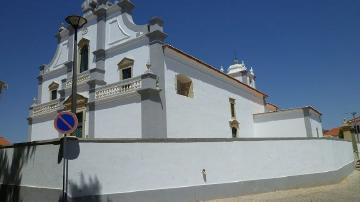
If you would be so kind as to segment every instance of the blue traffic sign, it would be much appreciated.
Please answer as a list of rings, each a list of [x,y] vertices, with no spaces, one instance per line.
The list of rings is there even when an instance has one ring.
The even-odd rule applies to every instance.
[[[57,116],[54,121],[54,126],[57,131],[62,134],[70,133],[74,132],[77,128],[78,124],[78,120],[75,114],[68,112],[59,112]]]

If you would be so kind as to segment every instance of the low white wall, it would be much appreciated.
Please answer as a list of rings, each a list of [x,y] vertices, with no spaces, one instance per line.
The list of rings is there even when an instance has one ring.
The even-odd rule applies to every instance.
[[[62,189],[62,161],[58,162],[59,145],[51,144],[46,145],[28,146],[17,146],[13,148],[0,148],[0,184],[17,185],[51,189]]]
[[[320,140],[276,140],[272,141],[252,141],[218,142],[164,143],[82,143],[80,157],[75,161],[70,161],[71,169],[70,178],[72,184],[78,185],[85,184],[90,184],[95,181],[99,181],[101,189],[98,194],[107,194],[172,188],[235,182],[311,174],[338,170],[353,161],[353,155],[351,143],[342,141]],[[204,182],[201,170],[206,168],[207,182]],[[73,196],[92,194],[85,191],[80,193],[72,193]]]
[[[351,142],[321,139],[297,140],[275,140],[235,141],[229,142],[224,140],[204,142],[177,141],[165,142],[129,142],[118,140],[117,143],[109,141],[80,142],[79,158],[69,161],[69,193],[74,197],[78,196],[112,194],[119,193],[129,193],[139,191],[210,185],[257,180],[280,178],[290,176],[298,176],[336,171],[353,162],[354,158]],[[45,145],[29,146],[18,146],[14,148],[0,149],[0,183],[30,187],[61,190],[62,186],[62,163],[58,162],[59,146],[56,141]],[[201,170],[206,168],[206,183],[204,179]]]

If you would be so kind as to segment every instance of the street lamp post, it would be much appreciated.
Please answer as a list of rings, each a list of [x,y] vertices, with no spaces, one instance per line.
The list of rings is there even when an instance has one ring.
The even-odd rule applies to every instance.
[[[73,15],[71,16],[66,17],[65,21],[70,25],[71,25],[74,30],[74,40],[73,62],[73,66],[72,89],[72,93],[71,108],[71,112],[75,114],[76,114],[76,107],[77,101],[76,97],[77,89],[77,35],[78,29],[79,29],[84,26],[87,22],[88,21],[84,18],[80,16]]]
[[[73,28],[74,32],[73,56],[73,65],[72,69],[73,73],[72,82],[72,90],[71,97],[72,95],[71,104],[71,112],[76,115],[77,101],[77,95],[76,97],[77,91],[77,35],[78,29],[82,28],[87,22],[88,21],[84,18],[80,16],[75,15],[71,15],[71,16],[66,17],[65,21]],[[68,181],[68,159],[62,158],[64,159],[63,168],[63,195],[62,199],[66,202],[67,201]],[[66,134],[64,135],[63,144],[63,157],[65,157],[66,139]]]

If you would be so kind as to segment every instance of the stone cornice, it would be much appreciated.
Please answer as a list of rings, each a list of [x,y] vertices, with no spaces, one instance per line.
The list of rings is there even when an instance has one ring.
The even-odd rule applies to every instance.
[[[159,30],[155,30],[155,31],[148,33],[145,35],[149,38],[150,44],[159,43],[163,44],[164,41],[167,36],[167,34]]]
[[[95,57],[95,61],[98,62],[98,61],[105,60],[106,58],[106,51],[103,49],[97,49],[99,50],[95,50],[93,53]]]
[[[41,75],[43,79],[43,81],[46,81],[60,76],[68,74],[67,73],[67,68],[65,65],[60,67],[54,70],[47,72],[42,75]]]

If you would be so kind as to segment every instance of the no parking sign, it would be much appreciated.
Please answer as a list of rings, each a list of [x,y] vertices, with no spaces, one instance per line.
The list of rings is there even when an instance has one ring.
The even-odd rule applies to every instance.
[[[78,120],[75,114],[68,112],[59,112],[57,116],[54,121],[54,126],[57,131],[62,134],[69,134],[73,132],[77,129],[78,124]]]

